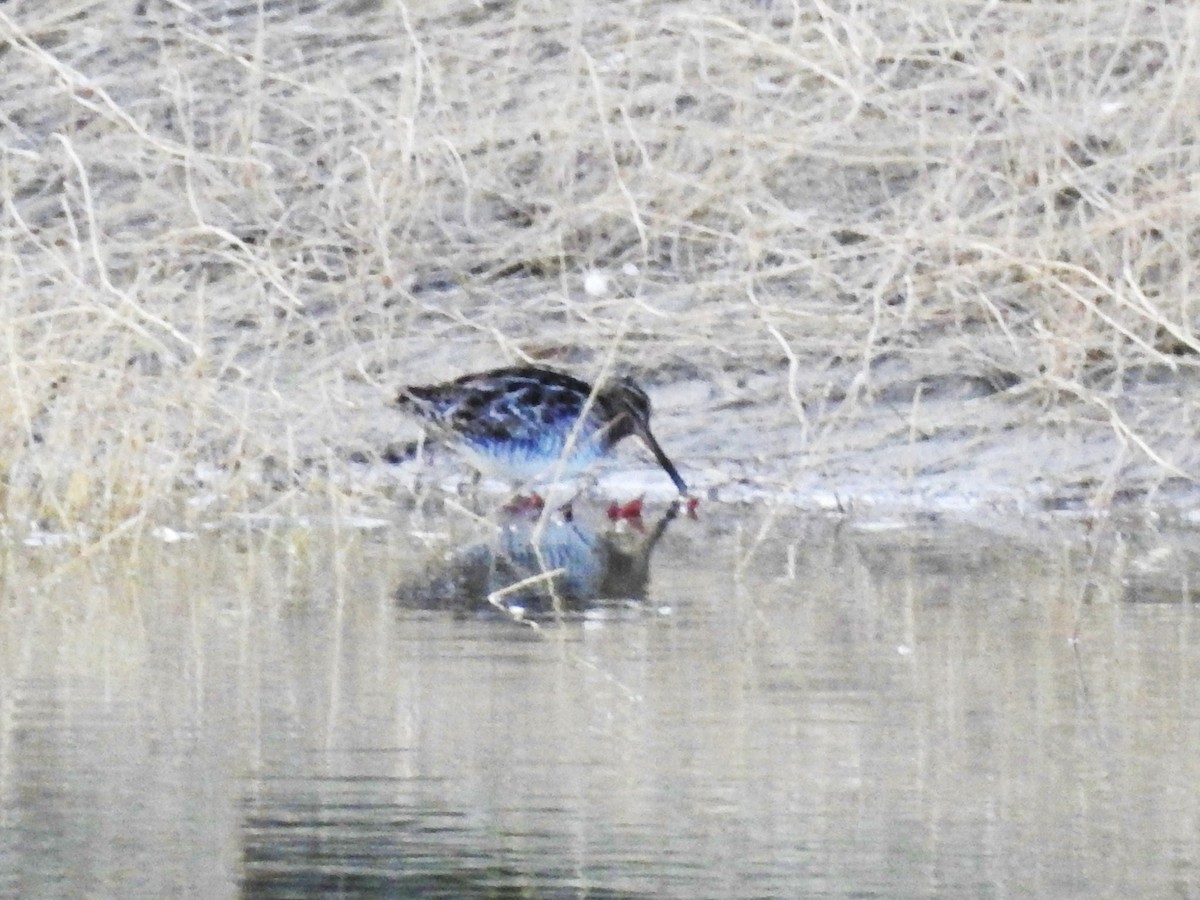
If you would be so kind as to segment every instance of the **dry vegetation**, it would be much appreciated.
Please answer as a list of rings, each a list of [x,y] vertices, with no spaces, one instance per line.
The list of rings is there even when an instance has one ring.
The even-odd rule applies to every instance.
[[[362,469],[407,427],[383,405],[392,387],[530,356],[593,374],[611,357],[643,376],[660,400],[658,431],[692,481],[731,497],[740,484],[801,497],[818,483],[855,495],[867,483],[945,493],[982,484],[1099,504],[1115,496],[1188,497],[1196,470],[1197,354],[1195,283],[1200,201],[1200,8],[1190,2],[964,2],[953,0],[571,3],[513,0],[181,2],[177,0],[11,1],[0,5],[0,513],[13,523],[119,523],[206,490],[251,505],[304,496],[383,497],[387,481]],[[588,272],[607,276],[607,291],[584,289]]]

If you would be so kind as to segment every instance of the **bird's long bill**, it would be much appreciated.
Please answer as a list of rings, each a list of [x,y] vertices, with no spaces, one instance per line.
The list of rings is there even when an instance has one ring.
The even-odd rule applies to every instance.
[[[653,454],[659,464],[669,476],[681,494],[687,495],[688,490],[686,484],[679,474],[675,467],[666,455],[650,431],[648,427],[640,423],[637,432]]]

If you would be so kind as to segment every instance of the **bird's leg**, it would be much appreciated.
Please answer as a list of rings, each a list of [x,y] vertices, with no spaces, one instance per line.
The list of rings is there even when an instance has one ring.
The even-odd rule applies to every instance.
[[[611,503],[607,512],[608,518],[612,521],[628,521],[632,524],[640,524],[642,515],[644,495],[636,498],[624,504]]]
[[[502,508],[505,512],[514,513],[540,513],[545,506],[545,500],[538,494],[534,492],[527,496],[516,493]]]
[[[480,514],[483,506],[479,488],[482,480],[482,473],[475,468],[468,479],[460,482],[458,486],[458,493],[465,498],[467,506],[473,513]]]
[[[572,522],[574,518],[573,504],[583,492],[583,489],[581,488],[568,498],[564,503],[560,505],[559,510],[560,514],[566,522]]]

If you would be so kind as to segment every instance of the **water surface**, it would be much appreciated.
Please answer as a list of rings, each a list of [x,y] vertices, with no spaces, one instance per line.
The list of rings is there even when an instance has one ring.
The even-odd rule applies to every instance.
[[[1200,631],[1189,585],[1198,579],[1191,536],[1027,525],[1011,529],[783,519],[755,510],[606,536],[607,522],[573,523],[543,533],[539,562],[524,524],[497,533],[464,522],[420,520],[366,533],[328,524],[229,527],[175,544],[144,538],[79,560],[74,550],[13,546],[5,551],[0,609],[0,893],[10,896],[798,897],[1200,896],[1197,825],[1200,821]]]

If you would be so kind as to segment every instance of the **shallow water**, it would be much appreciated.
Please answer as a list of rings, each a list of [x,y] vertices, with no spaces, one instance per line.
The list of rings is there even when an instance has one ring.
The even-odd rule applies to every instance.
[[[570,569],[548,594],[523,522],[496,534],[460,523],[424,520],[366,533],[327,525],[242,527],[166,545],[149,538],[87,557],[49,547],[9,547],[0,601],[0,892],[7,896],[801,897],[1200,896],[1200,633],[1190,585],[1200,572],[1189,535],[1095,533],[1033,525],[1015,531],[778,519],[759,512],[673,522],[613,537],[578,522],[542,533],[542,564]],[[486,596],[531,575],[524,588]]]

